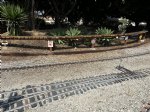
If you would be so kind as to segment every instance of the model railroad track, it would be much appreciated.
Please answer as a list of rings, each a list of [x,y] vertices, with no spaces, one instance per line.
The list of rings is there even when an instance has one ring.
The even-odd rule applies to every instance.
[[[150,55],[150,51],[149,51],[142,53],[138,54],[134,54],[126,56],[112,58],[100,59],[94,59],[90,60],[78,61],[71,62],[59,63],[47,64],[43,64],[29,65],[30,64],[26,65],[22,65],[14,67],[9,67],[7,68],[6,66],[6,68],[2,66],[1,69],[1,71],[8,72],[6,71],[11,71],[25,69],[33,69],[43,67],[55,66],[66,65],[76,64],[87,63],[101,61],[105,61],[116,60],[120,60],[128,58],[137,57],[145,55]]]
[[[55,100],[63,99],[69,96],[80,94],[82,94],[87,91],[93,89],[95,89],[99,87],[106,86],[118,83],[129,80],[142,78],[147,76],[150,75],[150,68],[140,70],[136,71],[131,71],[122,67],[118,67],[116,68],[122,71],[121,73],[102,75],[94,77],[90,77],[79,79],[69,80],[62,82],[58,82],[44,85],[38,86],[31,86],[29,85],[24,88],[16,90],[6,91],[1,92],[2,100],[4,101],[1,101],[0,106],[4,111],[9,112],[17,111],[20,112],[27,110],[30,108],[34,108],[38,106],[42,106],[47,103],[50,102],[57,101]]]

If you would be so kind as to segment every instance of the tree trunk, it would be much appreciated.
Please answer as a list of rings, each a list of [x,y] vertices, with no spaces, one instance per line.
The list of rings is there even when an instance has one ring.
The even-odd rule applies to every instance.
[[[34,15],[35,7],[35,0],[32,0],[32,6],[31,10],[32,22],[32,30],[36,29],[35,28],[35,13]]]
[[[56,16],[55,17],[55,23],[56,27],[60,28],[61,26],[61,19],[58,15]]]
[[[35,1],[33,0],[31,2],[31,8],[28,21],[29,30],[34,30],[35,28],[35,21],[34,10],[35,6],[34,8],[35,4]]]

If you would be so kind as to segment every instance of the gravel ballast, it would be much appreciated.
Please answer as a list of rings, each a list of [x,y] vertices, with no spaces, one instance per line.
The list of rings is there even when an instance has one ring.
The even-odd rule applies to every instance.
[[[132,71],[135,70],[150,68],[150,44],[146,44],[135,48],[130,48],[126,49],[111,51],[98,53],[82,54],[70,55],[46,56],[42,56],[36,57],[32,60],[12,61],[8,61],[2,63],[2,68],[7,68],[21,66],[47,64],[65,63],[70,62],[83,61],[96,59],[100,59],[101,61],[97,61],[86,63],[66,64],[62,65],[33,68],[17,70],[15,69],[11,71],[2,71],[2,83],[1,89],[3,90],[20,89],[29,85],[33,85],[37,86],[41,84],[48,84],[62,81],[82,78],[86,77],[103,75],[122,72],[114,68],[119,65],[120,65]],[[147,77],[136,80],[131,80],[116,84],[97,88],[98,89],[91,90],[81,95],[75,95],[62,100],[58,100],[51,103],[49,103],[42,107],[39,107],[29,110],[29,112],[139,112],[143,104],[143,102],[147,102],[150,98],[150,73],[148,77]],[[117,57],[123,57],[125,58],[112,59]],[[144,55],[137,55],[142,53]],[[102,59],[107,59],[105,60],[102,61]],[[131,56],[136,55],[138,56]]]

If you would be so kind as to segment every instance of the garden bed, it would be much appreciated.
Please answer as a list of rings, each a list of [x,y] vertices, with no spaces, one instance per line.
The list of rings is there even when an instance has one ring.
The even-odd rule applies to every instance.
[[[145,43],[149,41],[148,38],[145,42],[145,39],[147,31],[138,31],[140,32],[136,32],[121,34],[117,34],[89,35],[69,36],[47,36],[43,35],[31,36],[1,36],[2,43],[3,42],[8,42],[8,45],[2,47],[2,51],[1,54],[7,56],[7,55],[20,56],[35,56],[39,55],[56,54],[69,54],[84,53],[99,52],[125,48],[138,46]],[[48,41],[52,41],[54,44],[52,48],[48,47]],[[63,43],[58,43],[58,40],[63,41]],[[74,45],[69,45],[71,41]],[[94,41],[94,42],[91,41],[95,40]]]
[[[74,54],[83,53],[102,52],[114,50],[127,48],[136,47],[140,45],[142,45],[146,43],[150,42],[150,41],[148,38],[146,41],[142,43],[136,42],[132,42],[128,44],[123,45],[125,44],[114,46],[101,47],[97,46],[93,48],[88,48],[84,46],[82,46],[77,48],[73,48],[69,47],[71,48],[67,47],[63,46],[64,47],[59,47],[52,52],[52,54]]]

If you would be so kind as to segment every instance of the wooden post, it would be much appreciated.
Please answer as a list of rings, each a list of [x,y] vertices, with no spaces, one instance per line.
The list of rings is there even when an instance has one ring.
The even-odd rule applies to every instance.
[[[48,50],[53,51],[53,48],[51,47],[48,48],[50,49]]]

